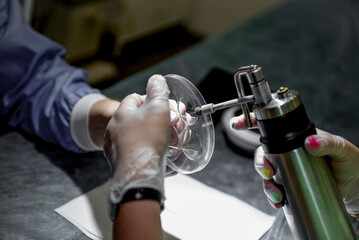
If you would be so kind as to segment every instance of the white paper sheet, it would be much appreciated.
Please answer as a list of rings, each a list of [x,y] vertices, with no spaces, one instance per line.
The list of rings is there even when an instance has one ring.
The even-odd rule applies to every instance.
[[[166,178],[165,185],[166,198],[165,205],[165,209],[161,215],[162,226],[164,231],[182,240],[203,239],[209,240],[214,239],[236,239],[257,240],[268,230],[274,221],[274,217],[266,214],[256,209],[242,201],[229,195],[212,188],[188,176],[178,174],[177,176]],[[107,195],[110,183],[106,183],[54,210],[81,230],[87,236],[92,239],[112,239],[112,222],[109,220],[107,212]]]

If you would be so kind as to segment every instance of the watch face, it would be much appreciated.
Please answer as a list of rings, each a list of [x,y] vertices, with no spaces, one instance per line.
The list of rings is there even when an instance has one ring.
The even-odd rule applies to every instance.
[[[213,121],[210,114],[202,115],[197,115],[195,111],[196,108],[206,104],[204,99],[196,87],[188,80],[180,75],[165,75],[170,92],[169,98],[176,102],[177,109],[174,109],[180,117],[180,127],[177,126],[172,129],[171,141],[167,155],[167,166],[175,171],[186,174],[197,172],[204,168],[209,162],[213,154],[215,138]],[[185,105],[185,112],[181,111]]]

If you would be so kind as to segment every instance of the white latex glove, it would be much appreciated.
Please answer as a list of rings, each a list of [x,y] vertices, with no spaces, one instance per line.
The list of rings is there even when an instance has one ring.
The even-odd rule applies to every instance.
[[[359,214],[359,149],[347,140],[339,136],[333,135],[327,132],[317,129],[317,135],[307,137],[304,144],[306,149],[311,155],[318,156],[329,156],[331,168],[333,172],[335,179],[347,210],[351,214],[355,215]],[[266,156],[261,146],[255,152],[254,164],[256,170],[264,180],[263,186],[269,202],[273,207],[278,208],[282,207],[283,194],[273,180],[273,176],[277,172]],[[243,117],[236,117],[231,120],[232,127],[238,130],[247,128]],[[254,117],[251,113],[251,118],[255,118]]]
[[[109,196],[112,203],[119,203],[127,190],[135,188],[151,188],[157,190],[164,196],[165,155],[169,142],[171,129],[169,103],[168,99],[169,93],[168,87],[163,76],[159,75],[154,75],[148,80],[147,90],[147,96],[141,96],[137,94],[133,94],[128,96],[123,100],[111,119],[106,129],[104,150],[107,158],[111,163],[113,171],[113,181]]]
[[[311,154],[315,156],[330,156],[330,164],[340,192],[347,210],[351,214],[359,214],[359,149],[351,143],[342,137],[330,134],[330,133],[317,129],[318,135],[314,135],[305,139],[305,149]]]

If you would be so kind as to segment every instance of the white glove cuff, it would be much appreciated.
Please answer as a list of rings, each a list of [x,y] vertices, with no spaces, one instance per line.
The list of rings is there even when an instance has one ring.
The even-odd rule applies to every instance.
[[[97,102],[101,100],[108,99],[106,96],[96,93],[86,95],[79,100],[75,105],[71,113],[70,120],[70,130],[71,136],[73,140],[77,146],[85,151],[99,151],[103,149],[95,145],[91,139],[88,127],[89,115],[90,110],[93,105]]]
[[[350,197],[344,198],[343,200],[347,210],[349,214],[359,215],[359,193],[357,193]]]

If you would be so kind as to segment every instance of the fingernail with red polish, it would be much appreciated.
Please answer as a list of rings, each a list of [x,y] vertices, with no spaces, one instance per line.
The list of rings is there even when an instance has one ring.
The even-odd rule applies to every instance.
[[[236,122],[238,123],[233,122],[232,125],[232,129],[236,129],[235,130],[243,128],[241,126],[241,123]]]
[[[236,130],[240,130],[244,129],[244,125],[242,119],[244,117],[240,116],[239,117],[233,118],[230,120],[230,124],[232,128],[232,129]]]
[[[277,209],[283,207],[283,203],[281,202],[279,203],[274,203],[274,207]]]
[[[311,147],[314,148],[318,148],[320,145],[316,139],[315,137],[308,137],[308,138],[310,142]]]

